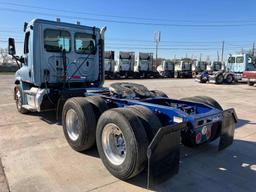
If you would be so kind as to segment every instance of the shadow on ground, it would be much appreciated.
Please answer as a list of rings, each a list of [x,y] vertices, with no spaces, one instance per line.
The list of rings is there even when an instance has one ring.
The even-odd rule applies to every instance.
[[[256,177],[256,143],[240,140],[235,140],[232,146],[220,152],[217,151],[217,141],[212,144],[207,144],[193,149],[181,146],[181,157],[179,173],[160,185],[152,187],[153,190],[158,191],[202,191],[202,189],[207,189],[207,191],[255,191],[256,185],[255,179]],[[147,171],[145,170],[139,175],[125,182],[143,188],[147,189]],[[55,110],[50,112],[40,113],[32,113],[29,115],[39,116],[40,119],[50,124],[54,124],[58,123],[56,120]],[[99,158],[99,156],[96,147],[92,148],[92,149],[82,153],[83,154]],[[246,124],[256,124],[244,119],[239,119],[236,128],[240,128]],[[204,179],[204,183],[200,182]]]

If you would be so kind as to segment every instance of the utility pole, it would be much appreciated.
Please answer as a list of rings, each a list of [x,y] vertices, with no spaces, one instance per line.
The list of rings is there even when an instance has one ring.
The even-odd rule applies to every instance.
[[[220,59],[219,55],[219,51],[217,51],[217,59],[218,63]]]
[[[255,42],[253,42],[252,55],[253,58],[255,55]]]
[[[161,33],[160,31],[159,31],[155,33],[155,37],[153,38],[155,38],[156,48],[156,59],[155,66],[157,66],[158,53],[158,49],[160,41]]]
[[[224,57],[224,47],[225,43],[226,42],[222,41],[222,47],[221,60],[222,64],[223,63]]]
[[[203,60],[202,59],[202,53],[200,53],[200,56],[199,61]]]

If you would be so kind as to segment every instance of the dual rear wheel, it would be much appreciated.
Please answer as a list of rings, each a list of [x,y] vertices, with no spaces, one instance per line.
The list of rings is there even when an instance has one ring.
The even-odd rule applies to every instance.
[[[70,99],[65,103],[63,111],[63,127],[65,136],[71,147],[77,151],[84,151],[91,148],[94,144],[96,142],[99,155],[103,163],[112,175],[120,179],[125,180],[133,177],[140,173],[145,167],[147,158],[146,155],[147,148],[159,128],[162,126],[159,119],[152,111],[145,107],[141,106],[132,106],[124,108],[120,108],[108,109],[107,103],[100,97],[75,98]]]

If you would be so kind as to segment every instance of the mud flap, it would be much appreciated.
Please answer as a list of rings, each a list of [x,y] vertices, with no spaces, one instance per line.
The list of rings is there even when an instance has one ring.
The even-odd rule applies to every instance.
[[[235,124],[237,123],[237,116],[234,109],[232,108],[224,111],[223,112],[223,119],[221,131],[219,144],[218,149],[219,151],[224,149],[231,145],[233,143],[234,137]]]
[[[178,173],[179,168],[180,152],[180,134],[181,130],[187,128],[187,122],[177,124],[160,128],[157,133],[148,147],[147,152],[148,162],[147,183],[147,187],[149,188],[154,185],[158,184],[165,181],[172,176]]]

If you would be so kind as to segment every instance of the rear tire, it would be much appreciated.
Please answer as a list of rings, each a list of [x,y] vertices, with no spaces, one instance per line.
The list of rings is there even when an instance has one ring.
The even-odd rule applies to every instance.
[[[219,103],[214,99],[210,97],[206,96],[193,96],[195,97],[182,98],[181,100],[193,102],[196,102],[208,105],[220,110],[223,111],[223,109]],[[190,147],[194,147],[198,145],[197,143],[196,145],[195,137],[196,137],[194,133],[189,130],[185,131],[187,132],[182,132],[181,135],[182,138],[181,141],[183,144],[184,145]],[[219,135],[219,131],[221,130],[216,130],[211,140],[212,141],[216,139]]]
[[[225,80],[227,84],[232,84],[234,80],[234,76],[231,74],[229,74],[227,75]]]
[[[137,105],[133,105],[135,106],[130,106],[127,108],[131,111],[139,118],[143,125],[147,135],[149,143],[150,143],[156,134],[160,127],[161,129],[162,125],[158,117],[149,109],[143,106]]]
[[[153,90],[149,92],[153,93],[154,96],[168,98],[168,96],[163,92],[159,90]]]
[[[224,80],[224,78],[223,74],[220,74],[216,76],[216,84],[223,84]]]
[[[249,82],[246,83],[250,86],[253,86],[254,84],[254,82],[247,81]]]
[[[223,109],[219,103],[214,99],[210,97],[206,96],[195,96],[193,97],[181,98],[181,100],[187,101],[196,102],[208,105],[220,110],[223,111]]]
[[[102,114],[98,122],[96,133],[96,138],[99,155],[103,163],[112,175],[122,180],[126,180],[135,176],[141,172],[144,168],[146,163],[146,154],[148,143],[147,135],[144,129],[143,125],[137,116],[129,110],[124,108],[117,109],[113,109],[109,110]]]
[[[63,109],[62,118],[62,122],[64,134],[66,139],[69,144],[74,150],[79,151],[79,152],[84,151],[92,147],[95,143],[96,121],[96,119],[94,111],[92,105],[83,97],[75,97],[68,99],[65,103]]]
[[[97,122],[98,120],[102,113],[103,114],[107,109],[108,111],[108,106],[106,102],[101,97],[97,96],[89,96],[84,98],[92,105],[94,112],[96,120]]]

